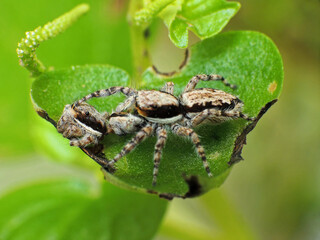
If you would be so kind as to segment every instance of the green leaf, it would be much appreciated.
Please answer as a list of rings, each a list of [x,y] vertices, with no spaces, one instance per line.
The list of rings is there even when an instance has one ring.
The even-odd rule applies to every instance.
[[[158,75],[150,68],[144,75],[145,87],[159,89],[167,81],[175,82],[175,93],[177,97],[182,91],[191,77],[198,74],[219,74],[223,76],[231,83],[237,85],[237,89],[233,90],[218,82],[200,82],[197,87],[209,87],[223,90],[240,98],[244,103],[244,112],[250,116],[257,116],[259,112],[266,104],[279,97],[283,82],[283,66],[280,54],[273,42],[265,35],[255,32],[227,32],[203,41],[190,48],[190,57],[181,72],[170,78],[165,78]],[[214,178],[209,180],[204,170],[200,158],[196,155],[192,143],[182,140],[175,136],[169,136],[160,166],[159,177],[159,187],[160,193],[165,189],[177,194],[186,194],[188,180],[185,176],[185,183],[183,183],[183,173],[187,176],[197,176],[198,190],[202,193],[213,187],[219,186],[225,179],[230,169],[229,162],[235,152],[235,142],[248,124],[245,120],[240,119],[223,123],[219,125],[204,125],[196,128],[196,132],[201,136],[200,140],[206,152]],[[161,189],[162,181],[165,186]],[[126,181],[133,182],[126,177]],[[149,152],[152,152],[151,143]]]
[[[200,39],[205,39],[213,36],[219,33],[226,25],[232,17],[236,14],[240,7],[240,4],[236,2],[230,2],[223,0],[213,0],[209,1],[205,0],[186,0],[184,1],[177,1],[164,9],[160,14],[160,15],[169,29],[169,36],[171,40],[177,47],[184,48],[188,47],[188,30],[190,30],[196,34]]]
[[[85,66],[74,66],[67,69],[45,72],[32,83],[31,96],[35,107],[38,113],[41,114],[41,110],[45,110],[48,115],[55,121],[59,119],[65,105],[70,104],[84,96],[94,91],[114,86],[128,86],[129,82],[129,76],[125,71],[115,67],[106,65],[89,65]],[[95,107],[101,111],[110,111],[118,105],[116,104],[125,98],[122,96],[113,96],[109,98],[98,100],[92,102],[96,102]]]
[[[1,209],[0,222],[0,239],[10,240],[27,239],[71,239],[79,240],[84,239],[100,239],[109,240],[120,239],[137,240],[144,239],[149,240],[154,235],[163,216],[166,208],[167,202],[158,198],[122,190],[106,183],[103,185],[102,189],[96,189],[83,180],[77,179],[66,179],[43,182],[28,186],[22,188],[2,196],[0,202]]]
[[[131,153],[124,157],[116,164],[117,170],[113,175],[106,173],[106,178],[116,185],[141,191],[162,194],[162,196],[170,198],[175,196],[188,197],[199,195],[214,187],[220,186],[228,175],[231,168],[228,162],[238,153],[235,149],[235,142],[240,134],[249,130],[244,130],[248,124],[245,120],[241,119],[223,123],[219,125],[204,125],[195,129],[200,136],[201,143],[204,147],[214,177],[209,179],[200,159],[197,155],[191,142],[175,135],[169,134],[164,150],[160,165],[157,187],[152,188],[153,155],[156,138],[152,136],[142,143]],[[145,72],[143,89],[160,89],[166,81],[173,81],[175,85],[175,96],[179,95],[191,77],[197,74],[204,73],[208,74],[215,73],[224,76],[229,82],[238,86],[235,91],[218,82],[201,82],[197,87],[210,87],[223,90],[239,97],[244,103],[244,112],[250,116],[256,116],[263,107],[272,100],[277,99],[282,89],[283,73],[283,67],[281,57],[276,47],[271,40],[262,34],[254,32],[228,32],[203,41],[190,48],[190,58],[181,72],[170,78],[165,78],[155,73],[151,68]],[[65,104],[70,103],[93,91],[111,86],[128,85],[129,79],[126,73],[116,68],[109,66],[85,66],[45,73],[35,80],[32,89],[32,98],[36,105],[46,111],[53,120],[57,121]],[[107,135],[103,141],[107,158],[112,159],[134,135],[128,136]],[[99,110],[110,112],[122,99],[117,96],[91,100],[90,103]],[[238,147],[242,150],[242,142]]]

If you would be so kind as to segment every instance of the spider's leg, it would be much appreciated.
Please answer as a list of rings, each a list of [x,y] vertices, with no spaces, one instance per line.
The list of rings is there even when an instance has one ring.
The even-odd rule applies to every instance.
[[[191,78],[188,83],[184,90],[184,92],[186,92],[194,89],[200,80],[203,81],[222,81],[224,85],[225,85],[233,89],[237,88],[236,87],[236,85],[231,84],[226,81],[223,76],[215,74],[208,74],[210,75],[204,74],[200,74]]]
[[[147,125],[140,130],[132,140],[127,143],[121,151],[121,152],[114,157],[114,159],[109,162],[109,165],[112,165],[119,160],[124,156],[131,152],[136,146],[152,134],[154,130],[154,127],[150,125]]]
[[[241,111],[240,114],[240,116],[239,117],[248,121],[253,121],[257,118],[253,117],[250,117],[245,114],[244,115]]]
[[[209,118],[210,120],[214,121],[216,116],[218,121],[218,117],[222,116],[222,114],[221,110],[213,109],[205,109],[205,110],[201,112],[195,116],[191,119],[191,126],[194,127],[200,124],[205,120]]]
[[[174,89],[174,83],[172,82],[166,82],[165,85],[160,89],[163,91],[173,95]]]
[[[185,136],[190,138],[194,144],[196,148],[196,150],[198,154],[201,158],[205,169],[206,170],[209,177],[212,177],[212,174],[209,167],[206,156],[204,150],[204,149],[201,144],[198,136],[191,128],[185,127],[182,126],[178,124],[174,124],[171,128],[174,133],[180,136]]]
[[[135,97],[134,95],[129,97],[125,100],[125,101],[119,104],[116,109],[116,112],[122,112],[126,110],[135,104],[136,100],[135,101]]]
[[[119,92],[121,92],[127,96],[129,97],[135,94],[136,92],[137,91],[133,89],[128,87],[117,86],[115,87],[111,87],[111,88],[99,90],[92,93],[75,102],[73,105],[78,105],[85,101],[86,101],[92,98],[96,98],[109,96],[115,94]]]
[[[213,122],[220,122],[224,119],[226,120],[231,119],[235,119],[240,118],[244,119],[248,121],[252,121],[256,118],[249,117],[246,115],[240,112],[236,111],[223,111],[216,109],[205,109],[205,110],[201,112],[195,116],[191,119],[191,126],[194,127],[202,123],[204,120],[209,119]]]
[[[154,159],[154,160],[153,179],[152,184],[154,187],[156,185],[159,168],[160,160],[161,160],[162,150],[165,144],[167,137],[167,133],[165,129],[161,127],[159,127],[156,131],[157,137],[157,141],[155,146]]]
[[[97,136],[94,136],[88,133],[86,134],[82,137],[78,139],[71,139],[70,142],[70,146],[85,147],[90,144],[98,144],[98,141]]]
[[[86,153],[89,156],[102,167],[107,169],[108,171],[113,170],[115,169],[112,169],[108,168],[108,160],[104,157],[96,156],[98,155],[94,153],[88,148],[80,147],[82,151]]]

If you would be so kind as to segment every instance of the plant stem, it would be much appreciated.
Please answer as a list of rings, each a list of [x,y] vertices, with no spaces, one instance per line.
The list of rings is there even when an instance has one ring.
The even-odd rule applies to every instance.
[[[141,26],[134,25],[134,17],[135,13],[143,7],[142,0],[131,0],[130,3],[128,13],[128,19],[130,27],[131,44],[131,48],[133,60],[133,74],[132,79],[130,85],[134,88],[139,88],[142,84],[142,74],[147,67],[151,66],[151,62],[149,56],[147,43],[147,39],[145,35],[145,27]]]
[[[80,4],[74,8],[70,11],[57,18],[51,22],[47,23],[43,27],[39,27],[32,31],[26,33],[26,37],[21,39],[20,43],[18,43],[17,53],[21,66],[25,67],[30,72],[33,77],[37,77],[47,69],[37,57],[36,54],[36,50],[39,46],[40,43],[56,36],[65,30],[69,27],[81,16],[89,10],[89,5],[85,4]]]

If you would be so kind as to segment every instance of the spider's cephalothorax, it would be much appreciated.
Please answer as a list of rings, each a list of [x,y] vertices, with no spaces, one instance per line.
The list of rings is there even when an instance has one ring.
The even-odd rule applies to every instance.
[[[142,90],[138,91],[131,88],[118,86],[97,91],[88,95],[73,104],[76,106],[83,104],[83,102],[95,97],[103,97],[112,95],[121,92],[127,96],[127,99],[116,108],[116,112],[111,115],[108,120],[108,132],[113,132],[117,135],[137,132],[134,138],[128,143],[124,147],[108,164],[111,166],[124,156],[132,151],[138,144],[151,135],[156,134],[157,140],[155,147],[154,160],[153,181],[153,185],[156,185],[159,165],[163,148],[167,138],[167,133],[166,126],[170,127],[172,132],[180,136],[188,137],[193,142],[207,172],[210,177],[212,176],[206,157],[205,153],[198,136],[192,128],[208,120],[212,122],[223,122],[231,119],[242,118],[248,120],[252,120],[241,112],[243,104],[237,97],[222,91],[209,88],[195,89],[195,87],[200,80],[205,81],[221,81],[227,86],[234,88],[236,86],[227,83],[223,77],[219,75],[208,75],[202,74],[194,77],[190,80],[182,94],[178,98],[173,95],[174,83],[168,82],[160,91],[152,90]],[[122,113],[127,110],[131,113]]]
[[[99,140],[101,140],[106,133],[107,132],[106,121],[107,116],[98,112],[94,107],[86,103],[82,103],[76,106],[72,105],[66,105],[60,118],[57,124],[57,128],[58,132],[64,134],[62,135],[70,140],[70,145],[72,146],[85,147],[91,144],[98,144]]]

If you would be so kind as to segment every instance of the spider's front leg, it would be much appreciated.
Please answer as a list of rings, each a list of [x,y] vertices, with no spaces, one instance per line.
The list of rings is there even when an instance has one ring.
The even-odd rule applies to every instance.
[[[109,96],[121,92],[127,96],[128,97],[135,95],[137,92],[137,91],[133,89],[128,87],[116,86],[117,87],[113,87],[106,89],[99,90],[92,93],[75,102],[74,105],[78,105],[92,98],[97,98]]]
[[[124,156],[133,151],[136,146],[148,137],[152,135],[154,131],[154,126],[148,124],[139,131],[132,140],[127,143],[121,151],[121,152],[114,157],[109,163],[109,164],[112,168],[114,164],[115,163],[119,160]]]
[[[223,76],[215,74],[200,74],[191,78],[188,83],[183,92],[187,92],[193,90],[196,86],[200,80],[203,81],[219,81],[223,82],[223,84],[233,89],[236,89],[237,86],[229,83],[225,80]]]
[[[198,136],[194,131],[193,129],[179,125],[180,124],[173,124],[171,128],[174,133],[180,136],[184,136],[190,138],[195,146],[198,154],[201,158],[203,163],[203,165],[209,177],[212,177],[212,173],[211,173],[207,159],[205,154],[204,149],[201,144]]]

